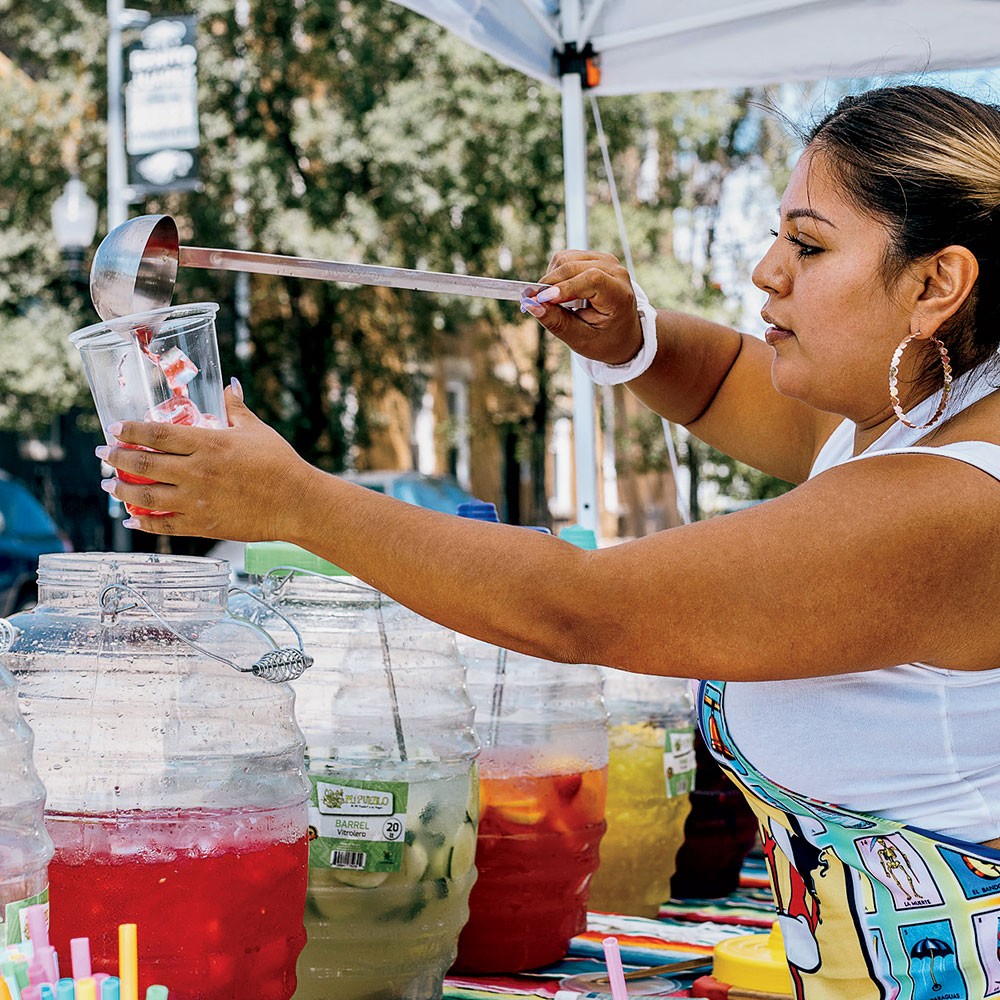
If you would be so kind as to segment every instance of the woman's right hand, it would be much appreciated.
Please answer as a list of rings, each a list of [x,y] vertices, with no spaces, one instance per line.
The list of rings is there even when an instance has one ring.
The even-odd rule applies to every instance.
[[[580,355],[611,365],[622,364],[632,359],[642,347],[643,337],[635,296],[627,270],[613,255],[591,251],[566,250],[554,256],[541,282],[553,286],[539,293],[538,304],[528,299],[523,305],[542,325]],[[587,300],[584,307],[574,311],[559,305],[574,300]]]

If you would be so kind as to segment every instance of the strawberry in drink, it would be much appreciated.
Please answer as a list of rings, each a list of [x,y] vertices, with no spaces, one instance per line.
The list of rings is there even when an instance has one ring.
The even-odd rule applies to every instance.
[[[458,958],[452,971],[482,973],[514,972],[551,963],[565,955],[571,938],[585,929],[589,882],[598,865],[598,846],[605,829],[604,815],[608,768],[588,769],[580,762],[558,761],[548,773],[539,773],[538,758],[525,748],[493,748],[485,750],[480,759],[480,816],[476,863],[479,874],[470,897],[470,918],[460,936]]]

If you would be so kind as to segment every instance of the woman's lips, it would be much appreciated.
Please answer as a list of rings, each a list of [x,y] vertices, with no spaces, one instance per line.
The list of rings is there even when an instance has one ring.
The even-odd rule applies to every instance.
[[[765,332],[764,337],[766,343],[772,346],[778,343],[794,337],[794,332],[775,326],[769,326]]]

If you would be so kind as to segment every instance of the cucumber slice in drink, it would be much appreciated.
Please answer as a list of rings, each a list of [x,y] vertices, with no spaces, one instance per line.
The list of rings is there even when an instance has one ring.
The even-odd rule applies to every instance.
[[[382,884],[388,878],[389,872],[370,872],[341,869],[331,869],[331,872],[336,880],[348,886],[360,888],[373,888]]]
[[[431,853],[428,866],[425,875],[425,880],[434,880],[447,877],[448,875],[452,850],[452,846],[446,843]]]
[[[403,868],[408,882],[417,882],[421,880],[427,870],[430,860],[427,850],[419,843],[415,843],[405,848],[403,860]]]
[[[461,877],[468,873],[473,867],[475,856],[477,839],[475,827],[470,823],[464,823],[459,830],[451,847],[447,867],[447,875],[451,878]]]

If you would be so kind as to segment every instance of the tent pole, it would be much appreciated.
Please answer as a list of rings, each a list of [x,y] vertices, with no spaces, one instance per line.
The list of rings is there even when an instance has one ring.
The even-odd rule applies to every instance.
[[[588,238],[586,187],[586,135],[582,79],[579,73],[569,72],[561,77],[565,206],[568,248],[589,249]],[[572,363],[572,385],[577,514],[578,523],[600,535],[597,502],[596,428],[594,387],[574,356]]]

